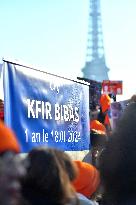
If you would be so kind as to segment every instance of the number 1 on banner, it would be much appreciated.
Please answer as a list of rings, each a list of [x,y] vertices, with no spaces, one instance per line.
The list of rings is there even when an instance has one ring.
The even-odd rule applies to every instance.
[[[28,133],[27,129],[25,130],[26,142],[28,142]]]

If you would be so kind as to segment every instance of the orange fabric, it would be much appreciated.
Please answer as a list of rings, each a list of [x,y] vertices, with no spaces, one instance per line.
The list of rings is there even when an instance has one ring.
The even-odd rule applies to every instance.
[[[104,112],[110,108],[111,101],[110,97],[106,94],[102,94],[100,99],[100,103],[102,110],[102,112]]]
[[[92,120],[90,123],[90,128],[91,130],[95,130],[103,133],[104,135],[106,133],[106,129],[104,125],[97,120]]]
[[[110,120],[108,115],[106,113],[104,124],[106,125],[110,125]]]
[[[74,187],[77,192],[82,194],[87,197],[89,197],[96,191],[98,187],[100,182],[100,178],[99,171],[92,165],[85,162],[80,161],[76,160],[74,161],[77,166],[79,170],[79,173],[77,177],[72,183]]]
[[[20,147],[18,143],[15,135],[12,130],[5,125],[1,120],[0,123],[0,153],[6,151],[14,151],[12,152],[19,153],[20,151]]]

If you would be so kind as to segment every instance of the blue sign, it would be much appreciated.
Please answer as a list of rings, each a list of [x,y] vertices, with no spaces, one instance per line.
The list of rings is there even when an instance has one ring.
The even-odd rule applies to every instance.
[[[22,148],[22,152],[26,152],[30,151],[33,147],[37,146],[42,145],[59,148],[65,151],[74,151],[89,150],[89,140],[90,136],[89,127],[89,86],[85,84],[74,81],[57,76],[34,69],[21,65],[4,61],[3,72],[4,94],[5,123],[11,128],[13,129],[17,136]]]

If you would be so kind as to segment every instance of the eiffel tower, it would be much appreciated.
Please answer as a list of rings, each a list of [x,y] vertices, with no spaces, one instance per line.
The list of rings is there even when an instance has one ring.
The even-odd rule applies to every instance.
[[[109,69],[106,65],[104,52],[103,39],[102,25],[100,7],[100,0],[90,0],[89,18],[88,35],[87,49],[86,60],[84,68],[82,69],[83,75],[84,78],[96,81],[101,82],[104,80],[108,80],[109,79],[108,74]]]

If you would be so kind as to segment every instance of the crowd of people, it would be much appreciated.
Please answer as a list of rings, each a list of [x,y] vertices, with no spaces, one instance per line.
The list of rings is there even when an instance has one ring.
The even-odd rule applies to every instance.
[[[136,176],[135,164],[136,156],[136,105],[136,96],[133,96],[123,113],[121,118],[115,130],[111,132],[108,117],[109,101],[101,101],[102,104],[99,116],[91,121],[91,137],[92,145],[91,149],[92,157],[92,163],[76,160],[72,160],[68,154],[61,150],[49,147],[35,147],[29,152],[25,158],[20,157],[20,146],[14,132],[6,126],[2,120],[0,122],[0,204],[3,205],[132,205],[136,203],[136,192],[135,188]]]
[[[72,205],[95,204],[95,201],[91,200],[90,199],[97,189],[100,183],[100,176],[99,172],[95,167],[90,164],[80,161],[71,159],[70,156],[61,150],[53,148],[43,147],[37,147],[31,150],[25,158],[21,158],[20,154],[20,147],[13,131],[11,130],[1,121],[0,124],[0,205],[41,205],[45,204],[50,205]]]

